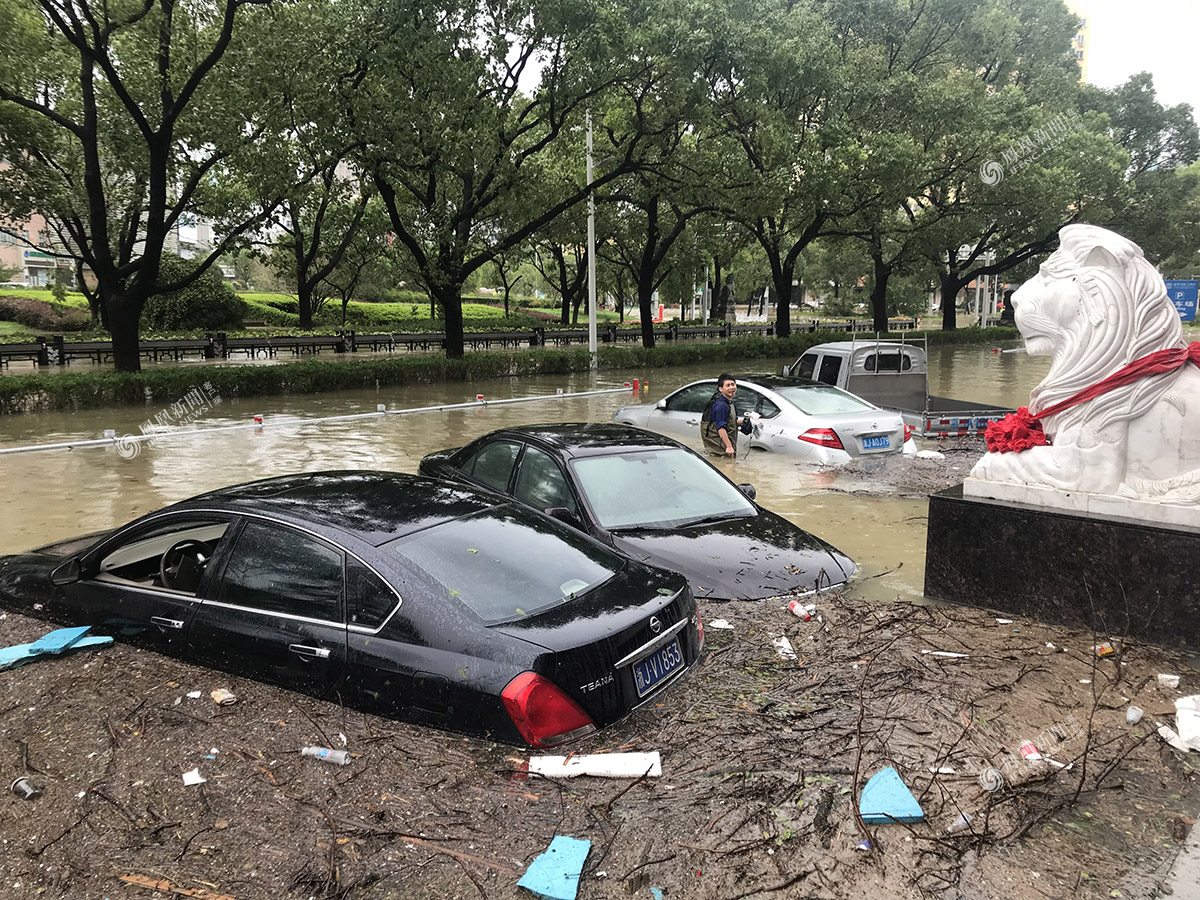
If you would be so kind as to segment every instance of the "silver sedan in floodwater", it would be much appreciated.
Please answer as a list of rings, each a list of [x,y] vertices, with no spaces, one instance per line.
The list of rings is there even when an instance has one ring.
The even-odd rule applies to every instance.
[[[769,375],[737,377],[737,391],[734,401],[739,417],[749,414],[753,423],[752,435],[739,437],[739,447],[786,453],[820,465],[840,465],[865,456],[897,453],[916,454],[911,428],[904,423],[899,412],[883,409],[839,388],[806,379]],[[716,390],[716,379],[706,379],[689,384],[655,403],[622,407],[613,414],[613,421],[675,436],[694,439],[700,436],[701,417]]]

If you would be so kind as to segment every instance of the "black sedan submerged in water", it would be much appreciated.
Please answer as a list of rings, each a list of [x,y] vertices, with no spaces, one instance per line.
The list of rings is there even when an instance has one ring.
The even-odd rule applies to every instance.
[[[630,426],[605,423],[522,426],[494,431],[464,447],[430,454],[421,461],[420,473],[496,489],[573,525],[627,555],[686,575],[699,598],[750,600],[838,588],[856,571],[856,565],[836,548],[753,502],[754,490],[750,485],[736,486],[703,458],[671,438]]]
[[[577,530],[491,493],[403,474],[349,471],[285,476],[217,490],[149,514],[123,528],[0,559],[0,604],[32,616],[119,633],[190,661],[320,696],[334,695],[365,711],[537,747],[560,744],[601,728],[660,694],[699,658],[703,632],[694,599],[683,577],[620,556]]]

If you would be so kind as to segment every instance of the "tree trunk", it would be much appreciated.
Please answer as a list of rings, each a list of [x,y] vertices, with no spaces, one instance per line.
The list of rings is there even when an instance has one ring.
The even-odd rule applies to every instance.
[[[304,279],[300,279],[298,285],[299,329],[309,331],[313,329],[313,315],[312,292]]]
[[[139,322],[144,300],[127,293],[110,299],[107,304],[109,325],[112,339],[114,368],[118,372],[137,372],[141,371],[140,356]]]
[[[940,272],[940,291],[942,311],[942,330],[948,331],[957,329],[957,296],[962,287],[966,284],[967,280],[961,277],[955,269]]]
[[[886,264],[881,255],[873,255],[873,281],[870,300],[873,316],[873,328],[878,333],[888,333],[887,287],[891,272],[890,267]]]
[[[647,349],[653,349],[655,345],[654,324],[653,320],[654,316],[651,308],[652,300],[652,292],[644,297],[639,284],[638,296],[641,319],[642,345]]]
[[[722,274],[719,257],[714,256],[709,301],[709,319],[724,319],[724,312],[720,308],[720,302],[721,290],[723,285]]]
[[[448,359],[461,359],[464,355],[464,332],[461,294],[462,282],[436,289],[433,295],[441,307],[445,318],[445,351]]]
[[[772,280],[777,294],[776,323],[776,337],[781,339],[789,337],[791,333],[790,309],[792,296],[792,285],[794,265],[788,266],[782,262],[779,269],[775,271],[773,266]]]

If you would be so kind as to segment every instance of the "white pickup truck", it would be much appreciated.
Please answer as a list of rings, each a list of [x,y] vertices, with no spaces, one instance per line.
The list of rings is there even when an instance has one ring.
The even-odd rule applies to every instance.
[[[791,366],[784,366],[782,374],[815,380],[841,388],[881,407],[897,410],[918,436],[929,438],[982,434],[990,421],[998,420],[1015,410],[983,403],[932,396],[928,390],[927,351],[919,345],[893,340],[826,342],[810,348]]]

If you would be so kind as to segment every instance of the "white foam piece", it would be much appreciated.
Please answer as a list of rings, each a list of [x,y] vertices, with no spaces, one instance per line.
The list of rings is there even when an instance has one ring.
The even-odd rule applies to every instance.
[[[661,757],[658,751],[647,752],[600,754],[566,756],[542,756],[529,758],[529,772],[555,778],[567,778],[585,775],[600,777],[625,778],[656,777],[661,776]]]

